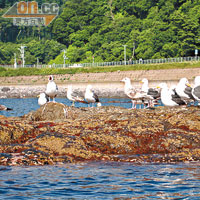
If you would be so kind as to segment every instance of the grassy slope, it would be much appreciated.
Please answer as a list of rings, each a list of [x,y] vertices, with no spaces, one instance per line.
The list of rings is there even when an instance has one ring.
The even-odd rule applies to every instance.
[[[96,67],[84,68],[44,68],[40,69],[36,68],[17,68],[19,69],[4,68],[0,67],[0,77],[21,76],[39,75],[60,74],[66,74],[87,73],[94,73],[107,72],[122,71],[143,70],[156,70],[163,69],[192,68],[200,68],[200,62],[186,62],[184,63],[177,63],[157,64],[147,64],[149,65],[144,64],[121,66]]]

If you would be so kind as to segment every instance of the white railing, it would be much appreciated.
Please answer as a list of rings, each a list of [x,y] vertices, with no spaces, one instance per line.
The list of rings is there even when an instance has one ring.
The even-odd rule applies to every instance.
[[[153,59],[143,60],[143,59],[128,61],[122,61],[104,62],[89,63],[71,64],[55,64],[49,65],[45,64],[35,65],[25,65],[25,67],[29,67],[44,68],[68,68],[87,67],[92,67],[111,66],[116,66],[125,65],[144,64],[151,64],[170,63],[176,63],[194,61],[200,61],[200,56],[196,56],[192,57],[185,57],[169,58]],[[0,67],[13,68],[14,68],[14,65],[0,65]],[[17,69],[18,68],[22,67],[22,65],[17,65]]]

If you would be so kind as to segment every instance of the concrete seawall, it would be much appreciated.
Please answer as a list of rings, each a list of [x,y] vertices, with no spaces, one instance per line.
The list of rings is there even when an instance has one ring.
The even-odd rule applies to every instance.
[[[73,88],[74,89],[83,94],[88,83],[92,85],[95,91],[99,96],[104,97],[112,96],[125,97],[123,90],[124,85],[120,82],[124,77],[128,77],[132,80],[132,85],[137,88],[142,86],[140,82],[143,78],[148,78],[150,87],[156,86],[161,82],[167,82],[168,86],[174,85],[178,82],[180,78],[184,77],[188,78],[191,84],[193,84],[194,77],[200,75],[200,68],[188,68],[184,69],[176,69],[154,70],[149,70],[127,71],[121,71],[102,73],[71,74],[57,75],[54,76],[55,82],[57,83],[59,90],[58,97],[66,97],[66,89],[69,84],[72,84]],[[48,76],[19,76],[17,77],[0,77],[0,98],[15,98],[32,97],[36,97],[40,93],[45,91],[46,85],[48,81]]]

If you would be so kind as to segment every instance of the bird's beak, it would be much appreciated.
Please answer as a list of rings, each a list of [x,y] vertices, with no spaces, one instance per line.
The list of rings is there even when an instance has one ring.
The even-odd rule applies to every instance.
[[[155,87],[159,89],[161,87],[159,86]]]
[[[186,83],[186,86],[190,87],[192,86],[188,83]]]
[[[143,83],[143,81],[140,81],[140,83]]]
[[[41,97],[39,96],[41,95],[37,95],[37,98]]]

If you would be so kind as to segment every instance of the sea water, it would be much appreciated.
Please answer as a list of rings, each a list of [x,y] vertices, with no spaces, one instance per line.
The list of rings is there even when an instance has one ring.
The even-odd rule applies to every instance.
[[[0,166],[0,199],[4,200],[29,199],[71,200],[100,199],[117,200],[148,199],[199,200],[200,198],[200,163],[155,164],[140,164],[109,162],[85,162],[76,164],[69,164],[58,166],[38,166],[30,167]],[[39,108],[36,97],[26,99],[0,99],[0,103],[14,109],[11,111],[0,111],[0,115],[11,116],[21,116]],[[130,100],[124,99],[101,99],[103,105],[107,106],[111,105],[129,108],[132,106]],[[57,98],[56,101],[71,106],[71,102],[64,98]],[[75,103],[76,107],[87,107],[88,105],[80,103]]]
[[[13,109],[14,110],[8,111],[0,111],[0,115],[3,115],[8,117],[13,116],[24,116],[22,115],[27,114],[30,112],[38,109],[39,107],[37,98],[9,98],[7,99],[0,99],[0,104],[1,104]],[[125,99],[121,98],[122,99],[110,98],[103,98],[99,100],[102,102],[102,106],[118,106],[126,108],[131,108],[132,106],[131,102],[129,99]],[[73,104],[66,98],[56,98],[56,102],[62,103],[66,105],[70,106]],[[91,103],[90,105],[83,103],[75,102],[75,106],[77,107],[81,107],[96,106],[96,104],[92,105]]]
[[[138,165],[129,163],[105,162],[85,162],[87,163],[70,164],[59,166],[16,167],[10,167],[0,166],[0,199],[11,200],[22,199],[20,200],[31,199],[72,200],[86,200],[90,199],[93,200],[97,199],[108,200],[153,199],[200,200],[200,167],[199,163],[193,163],[187,164],[183,163],[179,164],[142,164]]]

